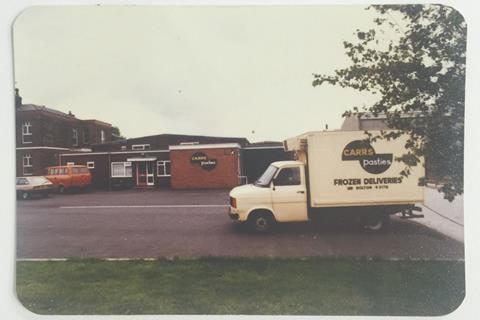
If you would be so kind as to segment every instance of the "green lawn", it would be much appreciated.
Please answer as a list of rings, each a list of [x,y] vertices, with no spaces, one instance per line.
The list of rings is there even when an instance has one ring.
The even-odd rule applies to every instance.
[[[196,260],[121,261],[73,260],[65,262],[17,262],[17,294],[24,306],[35,313],[46,314],[233,314],[370,315],[439,315],[451,312],[462,303],[465,291],[463,262],[398,261],[334,259],[319,258],[302,260],[288,259],[244,259],[207,258]]]

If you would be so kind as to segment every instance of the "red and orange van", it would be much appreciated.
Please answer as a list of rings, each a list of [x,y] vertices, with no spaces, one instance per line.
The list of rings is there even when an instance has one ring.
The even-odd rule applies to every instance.
[[[60,193],[63,193],[67,190],[74,188],[87,189],[91,184],[91,174],[89,170],[86,166],[78,165],[69,165],[67,166],[55,166],[46,168],[46,178],[51,181]]]

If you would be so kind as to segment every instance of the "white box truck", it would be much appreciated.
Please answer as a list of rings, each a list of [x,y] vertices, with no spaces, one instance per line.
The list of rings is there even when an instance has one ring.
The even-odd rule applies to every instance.
[[[229,217],[239,221],[248,221],[255,231],[262,232],[269,230],[275,222],[307,221],[318,218],[335,216],[352,217],[362,222],[365,227],[373,231],[383,229],[388,223],[391,214],[401,213],[405,217],[422,217],[413,213],[413,210],[422,210],[415,204],[424,202],[423,188],[418,185],[419,178],[424,177],[424,169],[423,162],[412,168],[410,173],[407,177],[400,175],[405,165],[395,159],[408,152],[405,148],[406,136],[391,140],[379,139],[374,142],[368,141],[366,133],[362,131],[324,131],[322,132],[310,132],[284,141],[285,151],[294,151],[296,161],[283,161],[273,162],[255,183],[234,188],[230,193],[230,202]],[[380,132],[370,131],[374,136]]]

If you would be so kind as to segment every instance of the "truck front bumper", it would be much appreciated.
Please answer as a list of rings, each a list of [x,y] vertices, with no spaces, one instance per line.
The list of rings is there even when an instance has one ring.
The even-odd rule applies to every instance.
[[[239,218],[239,214],[234,212],[233,213],[233,208],[231,207],[229,207],[228,212],[229,217],[234,220],[238,220]]]

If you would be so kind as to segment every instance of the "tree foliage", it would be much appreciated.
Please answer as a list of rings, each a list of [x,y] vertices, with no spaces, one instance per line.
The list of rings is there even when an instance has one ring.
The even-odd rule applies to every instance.
[[[425,157],[428,174],[443,184],[440,190],[449,201],[453,200],[455,196],[463,193],[464,114],[465,73],[466,51],[466,24],[460,13],[450,7],[439,5],[375,5],[368,8],[377,12],[379,17],[374,20],[375,28],[368,30],[356,30],[356,40],[344,43],[346,53],[352,63],[349,67],[335,71],[334,75],[315,74],[313,85],[331,84],[374,93],[380,97],[376,103],[361,110],[353,106],[352,110],[345,112],[344,116],[353,116],[365,110],[374,116],[381,114],[386,115],[386,123],[390,128],[400,130],[408,136],[407,153],[398,159],[406,164],[403,174],[408,175],[411,167],[417,165],[421,156]],[[371,138],[395,138],[399,135],[383,132],[380,136]],[[426,183],[423,178],[420,183]]]
[[[112,139],[113,141],[125,139],[125,137],[121,135],[119,127],[113,126],[111,131],[112,135]]]

